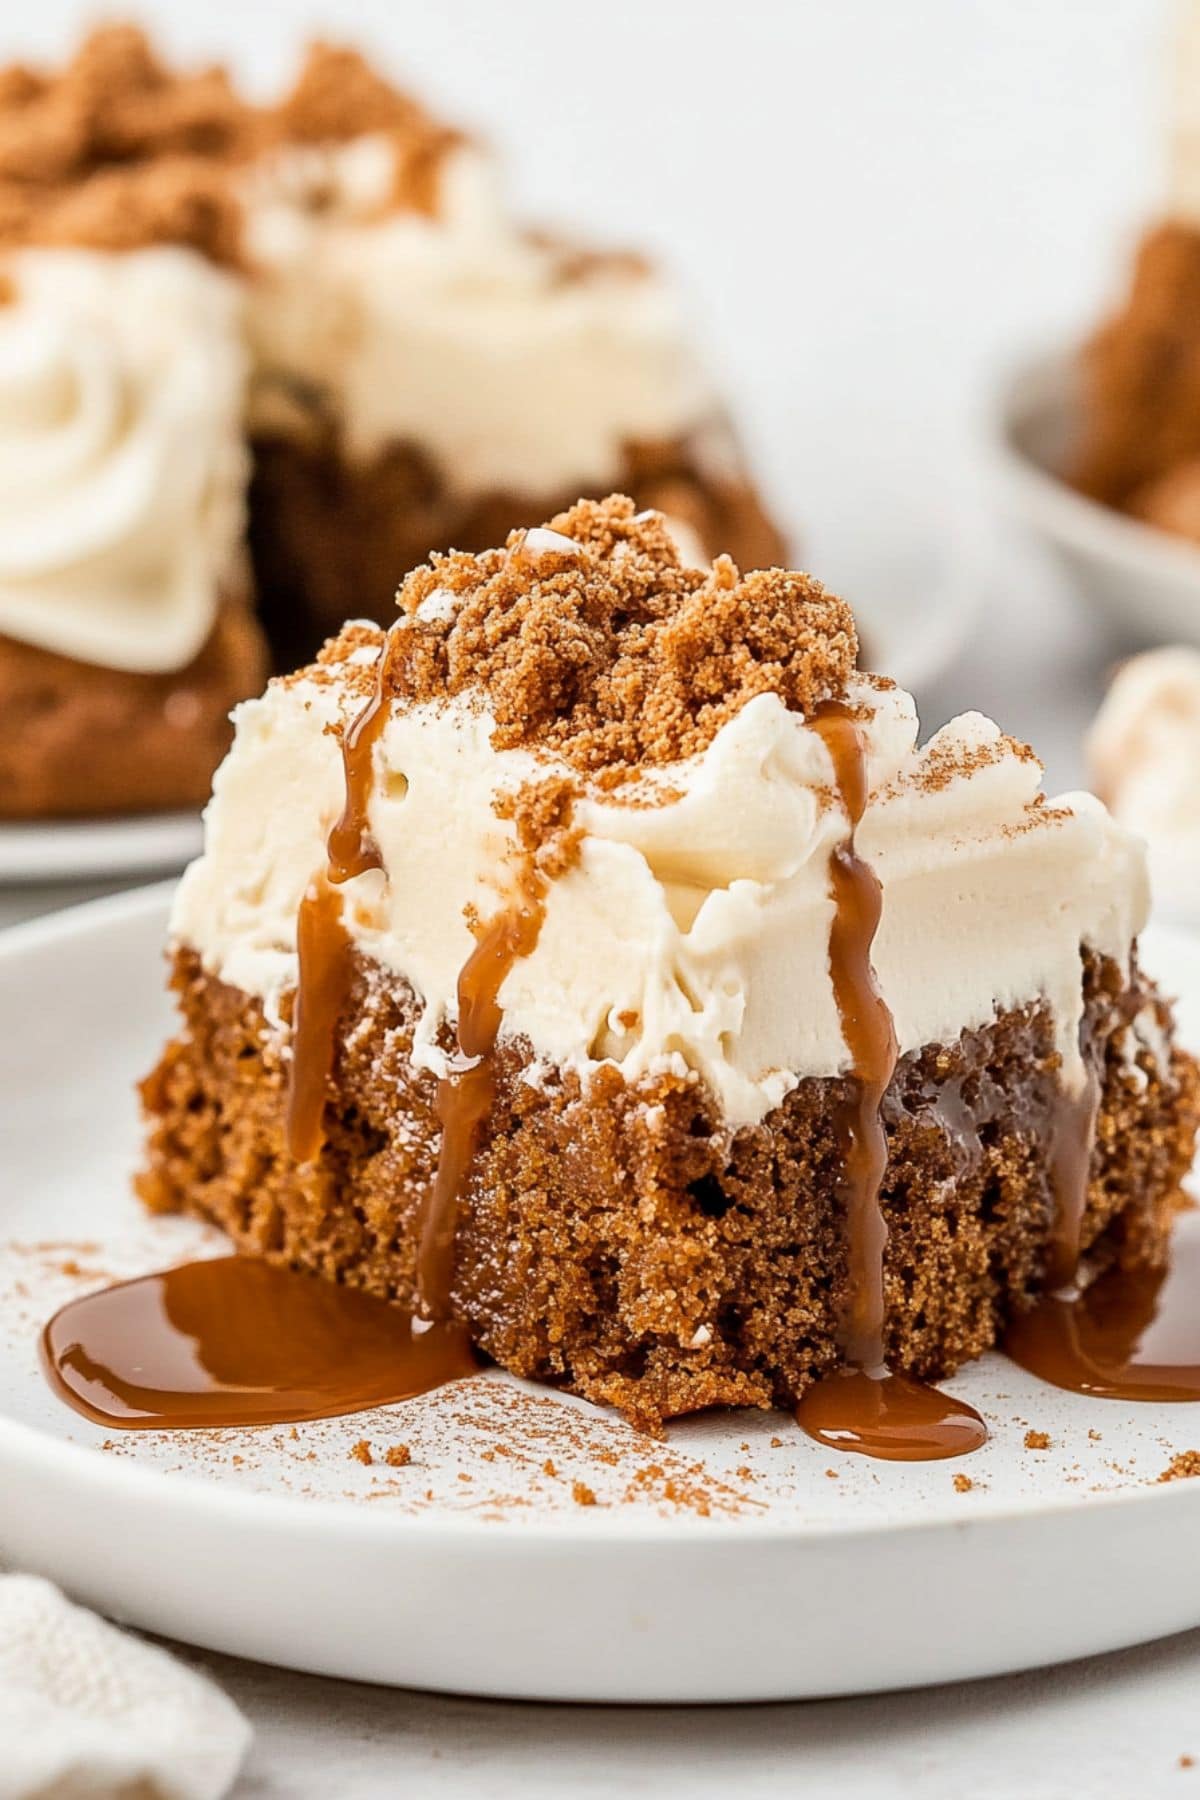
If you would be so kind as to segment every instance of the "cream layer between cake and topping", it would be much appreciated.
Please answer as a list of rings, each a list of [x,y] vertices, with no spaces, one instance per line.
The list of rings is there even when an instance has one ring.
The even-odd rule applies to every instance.
[[[346,455],[368,460],[394,442],[409,442],[428,455],[448,489],[459,496],[605,490],[620,478],[629,442],[670,440],[690,434],[712,417],[713,397],[687,344],[677,300],[667,282],[629,259],[594,258],[572,271],[566,254],[519,229],[507,207],[493,162],[474,146],[455,149],[440,164],[435,212],[395,209],[398,149],[387,135],[371,135],[337,146],[286,147],[257,169],[246,187],[247,249],[258,274],[250,289],[251,334],[258,374],[255,405],[264,425],[273,421],[278,381],[321,393],[338,422]]]
[[[0,634],[101,666],[133,671],[173,670],[191,662],[211,632],[221,592],[239,574],[248,462],[242,427],[246,365],[239,283],[188,249],[154,246],[122,253],[35,247],[5,254],[0,266],[9,290],[0,306]]]
[[[714,1090],[730,1128],[758,1122],[804,1077],[833,1077],[851,1068],[830,974],[830,857],[851,835],[823,741],[773,693],[751,697],[696,756],[649,770],[632,793],[603,794],[584,784],[572,821],[584,833],[577,861],[549,885],[537,947],[511,970],[500,992],[504,1034],[528,1040],[539,1062],[588,1074],[608,1061],[632,1082],[660,1071],[693,1071]],[[958,718],[918,749],[915,705],[900,689],[855,675],[847,693],[865,739],[871,795],[855,843],[883,885],[883,913],[871,958],[903,1052],[952,1040],[1007,1009],[1046,1000],[1055,1020],[1066,1088],[1080,1087],[1081,942],[1125,966],[1148,905],[1140,844],[1088,794],[1041,801],[1039,764],[978,713]],[[344,885],[343,921],[361,955],[410,984],[422,1009],[414,1060],[443,1074],[437,1028],[455,1018],[457,977],[474,944],[463,909],[486,919],[504,905],[516,838],[494,809],[496,796],[566,767],[539,748],[495,749],[485,700],[469,693],[394,709],[377,741],[368,822],[383,863]],[[206,822],[206,852],[183,878],[171,929],[220,978],[261,999],[269,1020],[297,981],[296,916],[345,795],[338,736],[327,727],[346,721],[359,706],[327,671],[277,684],[238,710],[236,744],[218,775]],[[350,653],[362,664],[379,654],[367,643]]]

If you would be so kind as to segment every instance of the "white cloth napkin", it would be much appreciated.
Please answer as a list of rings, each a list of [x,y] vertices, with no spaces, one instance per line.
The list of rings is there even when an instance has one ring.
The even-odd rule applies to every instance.
[[[0,1575],[0,1800],[93,1800],[136,1793],[140,1800],[221,1800],[233,1783],[250,1743],[250,1727],[232,1702],[209,1681],[163,1651],[121,1631],[64,1598],[49,1582],[26,1575]]]

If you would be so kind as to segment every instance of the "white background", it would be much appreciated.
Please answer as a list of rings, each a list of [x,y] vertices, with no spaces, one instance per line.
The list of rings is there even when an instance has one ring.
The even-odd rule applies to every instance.
[[[177,0],[152,12],[174,50],[229,55],[264,85],[283,76],[307,27],[367,41],[419,92],[507,149],[515,192],[531,216],[655,250],[686,282],[699,330],[722,370],[767,487],[814,570],[850,597],[938,589],[956,578],[952,548],[969,509],[973,421],[998,367],[1028,346],[1072,337],[1096,316],[1160,190],[1170,8],[1153,0],[617,0],[585,7],[567,0],[360,0],[354,5]],[[1200,1755],[1200,1642],[1195,1636],[1072,1669],[916,1697],[723,1712],[638,1714],[491,1705],[383,1693],[209,1661],[254,1718],[260,1737],[243,1795],[320,1800],[392,1795],[807,1794],[856,1800],[902,1794],[1048,1800],[1200,1793],[1200,1769],[1180,1769],[1180,1754]],[[955,705],[980,704],[1046,748],[1053,780],[1077,778],[1079,732],[1107,652],[1069,600],[1011,548],[991,570],[979,634],[957,667],[922,698],[930,724]],[[57,54],[90,8],[49,0],[19,9],[9,0],[0,16],[4,51]],[[850,1597],[870,1630],[870,1594]]]

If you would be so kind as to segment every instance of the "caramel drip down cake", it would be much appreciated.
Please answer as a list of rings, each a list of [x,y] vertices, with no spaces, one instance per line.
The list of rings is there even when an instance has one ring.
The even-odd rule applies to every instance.
[[[1197,1076],[1135,951],[1148,904],[1141,846],[1091,795],[1046,799],[1035,754],[972,712],[920,743],[913,700],[889,680],[859,672],[851,610],[807,574],[687,565],[662,516],[617,497],[579,504],[488,552],[435,557],[403,580],[394,624],[351,623],[307,666],[242,706],[206,819],[206,848],[179,888],[169,932],[179,1030],[143,1087],[149,1138],[139,1191],[154,1210],[187,1210],[221,1225],[239,1250],[465,1323],[477,1347],[505,1368],[613,1405],[643,1427],[711,1405],[789,1406],[849,1357],[936,1379],[981,1353],[1068,1263],[1160,1260],[1196,1133]],[[878,1007],[869,1046],[853,1006]]]
[[[530,230],[512,215],[492,153],[436,118],[351,49],[313,45],[290,92],[269,105],[249,101],[223,69],[175,70],[132,26],[95,32],[62,69],[0,68],[0,818],[136,811],[202,802],[227,741],[230,706],[260,688],[267,670],[306,662],[349,615],[390,620],[397,575],[439,549],[483,550],[575,500],[620,485],[670,514],[690,550],[767,564],[784,558],[666,277],[639,257],[593,250]]]

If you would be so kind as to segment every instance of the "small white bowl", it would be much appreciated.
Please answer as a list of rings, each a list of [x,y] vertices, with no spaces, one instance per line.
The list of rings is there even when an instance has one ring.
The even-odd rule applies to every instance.
[[[1200,547],[1127,517],[1076,492],[1061,476],[1080,427],[1081,401],[1079,373],[1075,354],[1045,354],[1018,365],[1002,385],[983,436],[983,473],[992,503],[1006,518],[1023,526],[1064,569],[1080,593],[1107,622],[1117,640],[1128,648],[1165,641],[1200,645]]]

